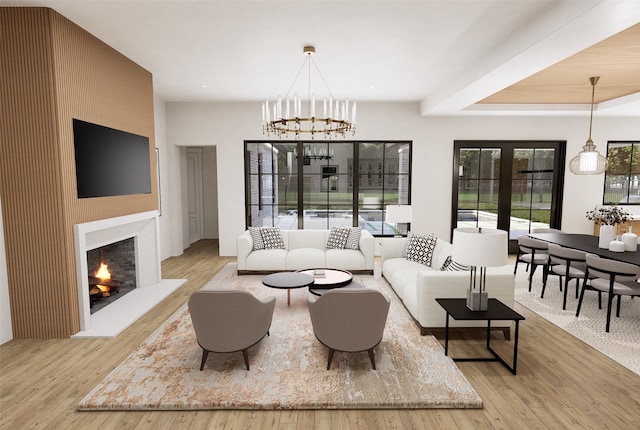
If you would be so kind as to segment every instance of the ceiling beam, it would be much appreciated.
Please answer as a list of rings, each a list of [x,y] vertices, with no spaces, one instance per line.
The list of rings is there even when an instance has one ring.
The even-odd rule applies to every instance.
[[[543,36],[535,36],[542,30],[533,23],[530,29],[523,29],[520,40],[504,42],[527,47],[509,58],[506,57],[515,49],[494,49],[494,53],[505,53],[501,58],[488,56],[478,67],[453,77],[420,102],[420,116],[452,115],[463,113],[477,113],[482,112],[496,114],[499,106],[505,114],[541,112],[540,107],[550,105],[523,105],[513,112],[514,105],[492,105],[482,108],[473,105],[479,101],[607,38],[640,22],[640,2],[636,0],[605,0],[596,3],[584,3],[591,7],[575,18],[566,17],[567,10],[560,5],[549,13],[557,15],[556,21],[564,20],[564,24]],[[577,112],[585,109],[574,106],[567,108],[567,112]],[[548,25],[548,17],[536,21]],[[563,106],[556,106],[548,110],[554,111]],[[528,111],[525,106],[531,106]]]

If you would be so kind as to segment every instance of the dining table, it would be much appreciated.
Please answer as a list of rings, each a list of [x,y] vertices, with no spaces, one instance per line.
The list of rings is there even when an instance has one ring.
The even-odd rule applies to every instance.
[[[528,234],[529,237],[560,245],[564,247],[580,250],[589,253],[597,255],[601,257],[633,264],[640,266],[640,250],[620,252],[613,252],[608,249],[599,247],[599,240],[598,236],[586,234],[574,234],[568,233],[555,232],[551,233],[534,233]]]

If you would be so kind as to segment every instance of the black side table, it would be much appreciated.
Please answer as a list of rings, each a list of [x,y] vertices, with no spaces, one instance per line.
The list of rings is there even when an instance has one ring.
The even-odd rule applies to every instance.
[[[515,375],[516,373],[519,326],[519,322],[526,319],[523,316],[501,302],[497,299],[488,299],[487,311],[472,311],[466,307],[466,299],[437,298],[435,299],[447,313],[446,321],[445,340],[445,355],[448,355],[449,325],[449,318],[450,316],[456,320],[487,320],[487,341],[486,346],[488,351],[492,352],[493,358],[453,358],[454,361],[499,361]],[[491,348],[490,343],[491,320],[512,320],[516,322],[514,341],[513,366],[511,366]]]

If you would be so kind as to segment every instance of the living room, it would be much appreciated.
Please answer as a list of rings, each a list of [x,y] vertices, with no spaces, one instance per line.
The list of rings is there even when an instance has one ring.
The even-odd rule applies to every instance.
[[[221,257],[234,257],[236,237],[245,230],[244,204],[243,140],[264,139],[260,122],[260,101],[196,101],[166,101],[154,93],[152,103],[155,146],[159,151],[159,196],[154,193],[152,206],[157,207],[156,201],[161,199],[162,216],[158,219],[161,240],[160,257],[163,261],[183,254],[190,245],[188,230],[189,223],[185,205],[187,190],[185,166],[187,147],[205,148],[211,162],[205,167],[216,179],[218,187],[214,190],[205,187],[203,192],[215,196],[210,206],[218,222],[207,225],[206,239],[215,239]],[[567,161],[582,148],[588,133],[588,102],[575,112],[555,115],[532,113],[528,115],[514,115],[505,112],[494,114],[425,115],[421,104],[414,101],[358,101],[357,139],[384,140],[404,139],[413,141],[413,183],[421,186],[414,188],[411,202],[414,210],[413,231],[430,232],[448,240],[451,234],[450,215],[452,192],[449,179],[452,175],[453,141],[461,139],[480,140],[567,140]],[[567,171],[564,181],[562,230],[575,233],[592,233],[594,224],[585,217],[585,212],[602,203],[603,176],[574,176]],[[635,116],[607,114],[605,110],[594,114],[593,138],[602,152],[609,140],[637,141],[640,128]],[[8,302],[5,290],[6,281],[1,277],[3,304]],[[287,85],[291,72],[287,67],[281,87]],[[16,264],[8,252],[3,267]],[[321,51],[318,59],[332,54]],[[3,331],[7,315],[3,307]],[[586,81],[584,85],[588,98],[589,87]],[[4,223],[5,232],[12,227]],[[602,86],[606,81],[606,76],[602,76]],[[5,216],[9,209],[3,206]]]

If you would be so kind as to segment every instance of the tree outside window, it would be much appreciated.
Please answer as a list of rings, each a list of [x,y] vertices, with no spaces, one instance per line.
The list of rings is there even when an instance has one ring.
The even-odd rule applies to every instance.
[[[640,142],[632,142],[610,141],[607,146],[607,157],[608,165],[605,174],[605,181],[603,197],[603,204],[614,204],[619,205],[636,204],[640,204]]]

